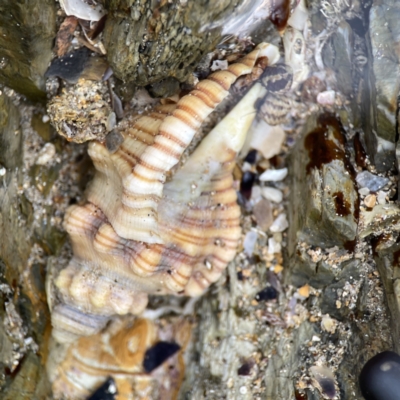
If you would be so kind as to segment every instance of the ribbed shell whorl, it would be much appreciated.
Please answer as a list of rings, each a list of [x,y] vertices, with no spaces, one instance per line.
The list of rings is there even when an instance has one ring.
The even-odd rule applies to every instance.
[[[53,334],[59,341],[68,341],[68,318],[80,319],[80,315],[87,315],[91,322],[74,325],[73,337],[92,334],[102,328],[109,318],[116,315],[139,314],[146,308],[148,294],[178,294],[197,296],[204,292],[212,282],[216,281],[235,255],[240,235],[240,210],[237,204],[232,175],[236,156],[243,144],[248,129],[254,118],[257,99],[265,95],[265,86],[256,83],[241,101],[201,142],[185,163],[181,165],[166,183],[166,177],[177,164],[203,121],[227,95],[232,83],[240,76],[251,73],[258,59],[267,57],[269,64],[275,63],[280,55],[275,46],[263,43],[237,63],[230,65],[227,70],[215,72],[195,86],[194,90],[174,104],[164,104],[141,116],[128,118],[119,125],[124,141],[114,153],[110,153],[104,144],[96,141],[89,143],[89,154],[97,171],[87,190],[87,204],[71,206],[66,213],[64,225],[71,238],[74,255],[69,265],[56,276],[55,283],[58,301],[52,314]]]

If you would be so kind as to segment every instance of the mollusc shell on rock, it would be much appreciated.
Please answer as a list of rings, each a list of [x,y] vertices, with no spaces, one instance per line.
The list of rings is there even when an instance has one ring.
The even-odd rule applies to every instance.
[[[196,296],[204,292],[211,283],[215,282],[235,255],[240,235],[240,210],[237,204],[232,175],[236,155],[243,145],[247,131],[255,116],[255,103],[267,93],[264,85],[256,83],[237,106],[206,136],[184,164],[179,165],[180,158],[204,120],[227,95],[230,87],[240,75],[251,74],[257,62],[273,64],[280,58],[276,46],[263,43],[237,63],[230,65],[227,70],[216,72],[197,84],[194,90],[174,104],[161,105],[148,113],[122,122],[120,132],[124,139],[116,152],[110,153],[105,144],[95,141],[90,143],[89,152],[97,172],[87,191],[87,204],[71,206],[66,213],[64,225],[71,238],[74,255],[69,265],[58,273],[54,281],[58,298],[52,307],[53,336],[60,342],[68,343],[83,335],[92,335],[101,330],[113,315],[139,314],[147,307],[147,294],[174,294]],[[177,164],[178,169],[167,183],[166,178]]]

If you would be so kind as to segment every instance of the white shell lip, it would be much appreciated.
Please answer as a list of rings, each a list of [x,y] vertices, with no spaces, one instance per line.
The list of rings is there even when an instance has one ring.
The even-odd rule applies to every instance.
[[[101,5],[94,6],[90,6],[90,5],[81,0],[59,0],[61,6],[65,12],[69,16],[75,16],[80,19],[92,21],[99,21],[106,13]]]

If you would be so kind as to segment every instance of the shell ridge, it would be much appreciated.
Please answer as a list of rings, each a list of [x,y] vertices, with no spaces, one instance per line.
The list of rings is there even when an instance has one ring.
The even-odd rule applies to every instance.
[[[75,390],[71,398],[83,398],[88,395],[86,383],[93,385],[99,376],[112,375],[119,379],[128,379],[129,371],[139,374],[143,365],[133,371],[129,369],[130,356],[143,360],[145,350],[156,340],[154,325],[137,319],[131,330],[128,326],[122,332],[123,320],[116,317],[129,314],[138,315],[146,308],[149,294],[161,295],[168,294],[194,296],[200,295],[219,278],[236,253],[241,235],[240,214],[232,173],[236,156],[244,142],[247,130],[255,117],[255,106],[257,98],[265,94],[265,89],[257,82],[236,106],[206,136],[182,165],[178,163],[204,120],[227,95],[231,86],[239,76],[251,74],[258,59],[265,56],[272,62],[276,57],[274,46],[262,44],[237,63],[229,65],[227,70],[214,72],[209,78],[199,82],[191,92],[173,104],[160,105],[139,117],[128,117],[116,128],[124,138],[122,143],[112,155],[103,143],[93,142],[89,144],[88,151],[96,169],[96,175],[86,190],[87,204],[73,205],[66,211],[64,226],[70,237],[74,254],[67,267],[58,272],[51,289],[56,291],[56,303],[52,311],[53,336],[57,343],[66,344],[65,360],[49,373],[55,393],[69,395]],[[127,337],[135,350],[127,354]],[[101,350],[95,351],[94,340]],[[177,165],[176,171],[170,172]]]

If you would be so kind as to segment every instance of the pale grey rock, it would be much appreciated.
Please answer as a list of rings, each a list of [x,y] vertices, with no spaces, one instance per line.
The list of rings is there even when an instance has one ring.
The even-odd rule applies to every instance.
[[[370,190],[366,187],[362,187],[364,188],[359,188],[358,191],[361,196],[365,196],[369,194],[370,192]]]
[[[400,231],[400,207],[396,204],[378,204],[371,210],[362,210],[360,213],[360,221],[358,234],[361,238],[365,238],[370,235],[380,236],[389,230]]]
[[[363,172],[358,173],[356,179],[356,180],[358,184],[361,188],[365,188],[366,187],[371,192],[376,192],[383,188],[385,185],[389,183],[389,179],[385,178],[386,177],[381,177],[371,173],[368,171],[361,171]]]
[[[290,204],[297,204],[296,208],[292,208],[292,214],[288,216],[292,227],[292,234],[296,235],[296,241],[304,241],[311,245],[326,248],[343,245],[355,240],[357,231],[356,209],[358,211],[358,197],[353,180],[347,166],[342,134],[339,128],[339,122],[330,116],[324,115],[309,117],[305,130],[305,135],[296,145],[292,152],[293,156],[290,173],[292,185]],[[326,158],[320,159],[321,151]],[[327,153],[331,151],[332,159]],[[290,253],[295,252],[291,248]]]

